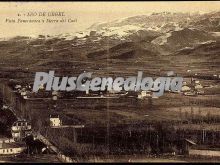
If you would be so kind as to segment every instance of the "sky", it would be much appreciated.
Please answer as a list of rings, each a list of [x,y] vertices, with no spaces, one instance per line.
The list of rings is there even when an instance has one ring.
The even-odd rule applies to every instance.
[[[165,11],[174,12],[197,12],[204,13],[214,11],[220,11],[220,1],[193,1],[189,2],[185,1],[177,2],[170,1],[164,2],[160,1],[154,2],[150,1],[146,2],[141,1],[137,2],[128,1],[126,2],[81,2],[76,2],[0,2],[0,38],[18,36],[36,36],[40,34],[46,35],[51,35],[69,33],[73,33],[77,31],[81,31],[87,28],[93,24],[97,22],[104,22],[118,19],[137,15],[141,15],[148,14],[154,12],[161,12]],[[22,14],[26,14],[29,12],[65,12],[65,17],[67,20],[71,18],[72,20],[77,19],[77,22],[67,23],[9,23],[6,19],[10,20],[13,19],[17,22],[17,19],[27,20],[32,19],[39,19],[43,18],[38,16],[30,17],[25,16]],[[45,19],[56,19],[59,17],[42,17]],[[22,16],[18,16],[19,13]]]

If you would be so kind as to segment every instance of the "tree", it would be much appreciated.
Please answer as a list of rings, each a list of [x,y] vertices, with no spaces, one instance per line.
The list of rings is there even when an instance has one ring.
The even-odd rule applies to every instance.
[[[152,99],[150,96],[148,99],[148,105],[150,110],[154,109],[153,108],[153,104]]]
[[[191,117],[192,121],[194,118],[194,114],[193,107],[191,107]]]
[[[185,119],[188,119],[188,113],[189,112],[185,111]]]
[[[203,122],[203,118],[201,108],[199,106],[198,115],[199,119],[198,117],[199,121],[199,122]]]
[[[206,120],[208,123],[212,121],[210,121],[211,119],[211,114],[209,110],[206,115]]]
[[[179,115],[181,122],[182,120],[182,108],[180,106],[179,111]]]

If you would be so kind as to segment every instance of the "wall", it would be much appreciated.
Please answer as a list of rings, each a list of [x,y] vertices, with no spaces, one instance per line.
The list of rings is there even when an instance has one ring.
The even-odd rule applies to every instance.
[[[190,149],[189,151],[189,155],[205,156],[220,157],[220,149],[219,151],[207,150],[202,150]]]
[[[26,148],[24,147],[20,147],[18,148],[6,148],[0,149],[0,154],[6,154],[4,155],[12,154],[16,154],[21,152]],[[4,149],[4,153],[3,151]]]

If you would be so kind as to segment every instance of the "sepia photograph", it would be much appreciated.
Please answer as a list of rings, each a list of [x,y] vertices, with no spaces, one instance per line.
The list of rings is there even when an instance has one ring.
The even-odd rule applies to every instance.
[[[18,2],[6,1],[0,3],[0,163],[138,163],[202,163],[220,163],[220,1],[107,1],[37,2]]]

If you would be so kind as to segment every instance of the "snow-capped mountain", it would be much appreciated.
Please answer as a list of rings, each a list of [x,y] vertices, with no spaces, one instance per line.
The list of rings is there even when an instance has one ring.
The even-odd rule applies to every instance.
[[[102,40],[114,40],[114,42],[118,43],[130,41],[144,40],[149,42],[158,46],[164,46],[181,48],[193,44],[201,42],[205,42],[214,39],[210,36],[210,32],[216,32],[219,27],[219,14],[217,13],[203,14],[203,15],[196,13],[176,13],[164,12],[160,13],[154,13],[146,15],[135,16],[102,23],[96,23],[91,26],[83,32],[79,32],[72,34],[67,34],[58,36],[67,40],[72,40],[77,39],[79,44],[85,44],[87,40],[95,42],[93,43],[101,42],[105,42]],[[212,24],[209,24],[211,20]]]
[[[219,30],[220,12],[214,12],[206,14],[177,13],[163,12],[161,13],[155,13],[119,19],[108,22],[94,24],[84,31],[74,33],[55,35],[57,36],[45,36],[41,35],[33,38],[27,37],[17,37],[1,41],[0,45],[5,57],[10,58],[16,57],[17,58],[26,58],[28,55],[33,57],[33,59],[44,58],[68,58],[80,60],[83,59],[103,59],[108,58],[117,59],[131,59],[135,60],[137,59],[141,60],[158,55],[169,55],[178,51],[188,48],[192,49],[199,45],[219,40]]]

